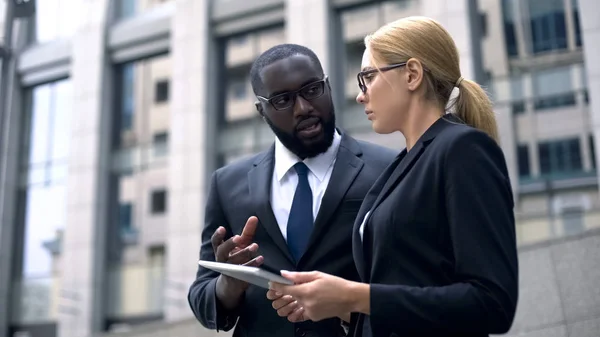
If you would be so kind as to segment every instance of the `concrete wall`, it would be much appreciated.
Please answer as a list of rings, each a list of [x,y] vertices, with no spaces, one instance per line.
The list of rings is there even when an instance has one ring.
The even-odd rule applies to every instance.
[[[563,239],[553,242],[521,249],[519,256],[520,260],[520,298],[518,308],[517,317],[508,336],[537,337],[597,337],[600,332],[600,288],[598,284],[600,277],[600,231],[596,230],[583,236],[567,239]]]

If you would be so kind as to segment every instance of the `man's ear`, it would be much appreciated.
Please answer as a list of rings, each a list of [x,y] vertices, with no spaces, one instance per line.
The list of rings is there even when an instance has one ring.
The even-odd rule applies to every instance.
[[[255,104],[255,107],[259,114],[263,117],[264,117],[264,112],[262,104],[258,101],[257,101],[253,104]]]

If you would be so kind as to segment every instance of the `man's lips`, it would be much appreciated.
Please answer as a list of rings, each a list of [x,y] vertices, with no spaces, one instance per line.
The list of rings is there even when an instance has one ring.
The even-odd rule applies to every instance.
[[[313,118],[309,118],[302,121],[296,126],[296,130],[299,131],[301,131],[312,127],[320,123],[320,119],[316,117],[311,117]]]

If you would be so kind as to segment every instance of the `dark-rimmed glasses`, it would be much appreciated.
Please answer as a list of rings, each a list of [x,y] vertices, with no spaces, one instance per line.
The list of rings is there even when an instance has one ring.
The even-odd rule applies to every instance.
[[[262,101],[271,104],[275,110],[284,110],[294,106],[298,95],[308,101],[316,99],[320,97],[324,94],[325,90],[325,84],[327,80],[327,75],[321,80],[310,83],[295,91],[287,92],[279,94],[269,98],[257,95],[257,98]]]
[[[404,62],[402,63],[394,64],[382,67],[378,69],[370,69],[359,72],[357,75],[358,86],[363,93],[367,93],[367,88],[365,78],[370,79],[372,75],[376,73],[377,72],[383,72],[398,68],[406,65],[408,63]]]

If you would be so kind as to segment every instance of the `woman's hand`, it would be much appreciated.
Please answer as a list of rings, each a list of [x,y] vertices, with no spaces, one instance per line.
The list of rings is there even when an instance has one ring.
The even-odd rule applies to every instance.
[[[267,293],[267,298],[272,301],[272,306],[277,312],[280,317],[286,317],[290,322],[295,323],[302,322],[306,320],[303,316],[303,309],[297,301],[296,299],[289,295],[284,295],[274,290],[269,290]]]
[[[296,283],[290,286],[277,283],[271,283],[271,288],[275,293],[292,296],[289,300],[295,299],[300,308],[294,310],[294,319],[318,321],[328,318],[337,317],[348,317],[348,313],[353,312],[363,312],[368,313],[369,301],[369,285],[350,281],[327,274],[315,271],[311,272],[288,272],[282,271],[282,276]]]

